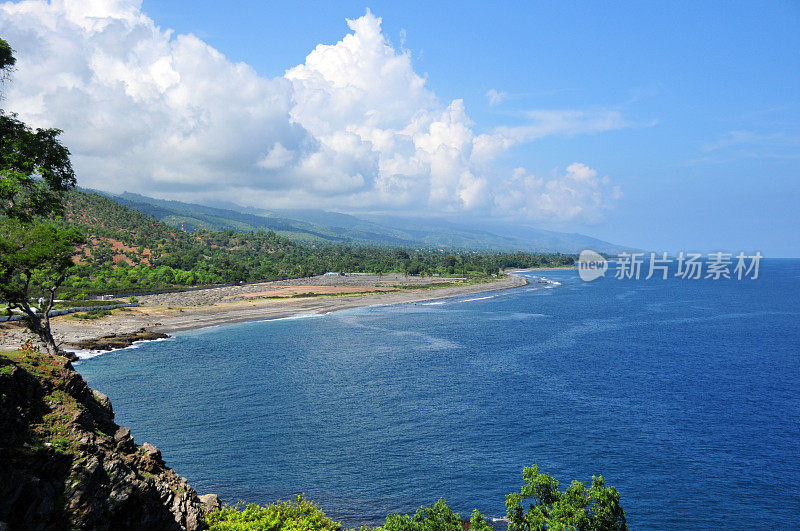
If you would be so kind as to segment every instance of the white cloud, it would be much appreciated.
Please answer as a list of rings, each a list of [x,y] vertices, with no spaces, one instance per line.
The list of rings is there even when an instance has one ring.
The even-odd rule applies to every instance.
[[[597,171],[581,163],[573,163],[566,168],[566,172],[547,180],[528,174],[524,168],[517,168],[511,179],[505,182],[503,189],[499,190],[495,197],[495,204],[501,214],[515,213],[530,219],[563,222],[575,220],[587,223],[595,223],[601,220],[605,211],[613,207],[614,202],[622,196],[620,188],[612,185],[607,177],[598,177]]]
[[[278,169],[287,165],[294,157],[294,153],[283,146],[280,142],[276,142],[272,149],[257,162],[257,165],[262,168],[269,170]]]
[[[750,153],[766,153],[775,152],[784,148],[792,150],[794,155],[797,155],[796,149],[800,146],[800,137],[791,135],[784,132],[767,133],[767,134],[744,130],[737,130],[735,131],[730,131],[718,138],[717,141],[702,146],[702,151],[709,152],[721,150],[730,148],[745,149]]]
[[[495,89],[491,89],[487,91],[486,96],[488,99],[491,106],[494,106],[499,104],[507,98],[507,93],[504,91],[499,91]]]
[[[552,135],[572,136],[579,134],[589,134],[621,129],[632,125],[624,119],[619,111],[603,110],[593,112],[574,110],[533,110],[525,112],[523,116],[529,121],[525,125],[511,127],[505,126],[496,128],[495,133],[518,142],[527,142]]]
[[[477,134],[461,99],[442,104],[413,68],[410,52],[393,48],[381,31],[381,19],[371,13],[347,22],[351,31],[335,44],[321,44],[281,78],[264,79],[245,63],[234,63],[194,35],[173,35],[142,13],[140,1],[55,0],[50,3],[35,1],[0,4],[0,32],[17,51],[18,68],[7,91],[6,106],[34,125],[62,127],[81,185],[113,191],[131,190],[154,195],[195,200],[220,199],[261,207],[308,206],[345,210],[386,209],[451,211],[502,209],[532,218],[596,218],[611,202],[607,188],[586,166],[572,164],[564,177],[533,187],[535,179],[523,171],[505,178],[492,169],[492,162],[510,146],[552,134],[573,134],[604,131],[627,125],[616,112],[531,111],[524,126],[500,128],[490,133]],[[493,89],[486,96],[498,104],[506,95]],[[536,201],[524,196],[535,193]]]

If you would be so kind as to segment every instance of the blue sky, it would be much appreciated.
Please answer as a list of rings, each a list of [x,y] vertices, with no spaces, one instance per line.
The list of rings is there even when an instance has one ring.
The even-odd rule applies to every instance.
[[[425,80],[425,89],[403,114],[406,125],[416,103],[431,114],[428,124],[438,121],[453,100],[463,100],[464,116],[453,120],[469,126],[472,140],[483,134],[515,137],[488,164],[467,162],[447,183],[425,189],[430,199],[421,212],[445,212],[453,218],[504,217],[544,228],[588,234],[612,242],[656,250],[759,251],[768,256],[800,256],[800,237],[796,211],[800,204],[800,3],[670,2],[601,6],[593,2],[536,4],[472,2],[326,2],[302,3],[144,1],[139,11],[161,30],[173,29],[170,39],[190,33],[225,56],[226,61],[247,63],[263,80],[283,79],[289,69],[304,67],[287,76],[295,85],[288,100],[313,97],[315,87],[298,89],[297,79],[309,79],[324,70],[309,55],[318,44],[334,45],[353,30],[344,20],[362,18],[368,9],[381,20],[380,31],[394,54],[408,56],[408,68]],[[315,125],[313,105],[299,109],[288,104],[294,126],[255,124],[252,131],[281,130],[279,143],[254,148],[265,180],[272,179],[263,196],[241,167],[223,169],[241,173],[248,186],[225,200],[268,201],[280,193],[305,205],[352,212],[394,209],[351,177],[369,173],[368,164],[386,164],[390,155],[370,153],[371,163],[347,158],[334,191],[351,190],[328,203],[331,192],[301,171],[285,181],[269,175],[287,175],[284,164],[316,141],[329,148],[332,119]],[[209,171],[209,178],[193,181],[168,166],[148,169],[153,179],[132,175],[124,180],[125,188],[165,197],[202,200],[202,184],[213,180],[213,168],[222,168],[223,154],[194,169],[194,176]],[[91,138],[65,131],[88,179],[113,164],[100,158]],[[30,120],[57,120],[13,93],[9,98]],[[557,190],[592,181],[574,202],[543,192],[550,182]],[[22,87],[35,87],[21,61],[19,76]],[[346,119],[339,129],[351,131],[366,124]],[[167,51],[175,65],[186,57],[185,50]],[[337,166],[344,155],[337,151],[322,167]],[[86,94],[107,99],[107,85],[102,91],[86,88]],[[15,49],[26,52],[26,34],[20,33]],[[22,26],[18,15],[6,13],[6,22]],[[25,15],[26,21],[47,16],[44,11]],[[117,19],[124,10],[113,8],[108,16]],[[134,132],[119,131],[129,145]],[[412,197],[416,185],[402,184]],[[536,202],[519,198],[540,193]],[[106,39],[96,46],[116,47]],[[189,77],[177,67],[184,85]],[[576,123],[562,124],[571,115]]]

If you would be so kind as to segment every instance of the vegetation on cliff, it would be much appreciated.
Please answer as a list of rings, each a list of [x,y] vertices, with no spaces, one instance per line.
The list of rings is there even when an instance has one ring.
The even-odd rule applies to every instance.
[[[591,487],[587,489],[583,483],[575,481],[562,493],[558,490],[559,482],[548,474],[540,472],[537,465],[523,469],[523,485],[519,493],[511,493],[506,498],[508,531],[576,530],[581,531],[623,531],[628,529],[625,514],[619,502],[620,496],[614,487],[605,486],[603,476],[593,477]],[[224,507],[207,515],[206,520],[212,531],[266,531],[339,530],[340,525],[328,517],[312,502],[299,495],[295,502],[280,502],[264,506],[250,504]],[[359,531],[492,531],[485,518],[478,510],[474,510],[468,523],[450,508],[444,499],[439,499],[434,505],[421,507],[414,515],[389,514],[382,526],[374,528],[362,527]]]
[[[10,525],[12,529],[202,529],[206,505],[185,480],[166,466],[158,449],[147,443],[136,445],[128,429],[117,426],[109,398],[91,389],[65,358],[27,350],[0,353],[0,522]],[[205,499],[209,506],[214,506],[214,496]]]

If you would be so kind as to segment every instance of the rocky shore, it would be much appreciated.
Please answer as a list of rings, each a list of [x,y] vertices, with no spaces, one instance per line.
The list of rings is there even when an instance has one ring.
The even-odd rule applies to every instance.
[[[146,341],[166,338],[170,336],[162,332],[154,332],[141,329],[134,332],[128,333],[112,334],[96,338],[88,339],[71,343],[66,343],[66,347],[84,350],[106,351],[128,347],[137,341]]]
[[[129,429],[116,425],[111,403],[106,395],[90,389],[66,358],[50,356],[33,351],[14,351],[0,354],[0,529],[110,529],[197,530],[205,528],[203,515],[220,506],[216,495],[199,496],[187,481],[165,465],[158,448],[148,443],[136,445]]]

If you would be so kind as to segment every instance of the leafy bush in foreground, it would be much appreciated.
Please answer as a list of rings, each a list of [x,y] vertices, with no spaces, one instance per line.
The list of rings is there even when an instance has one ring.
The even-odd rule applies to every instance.
[[[619,503],[620,493],[613,487],[606,487],[602,476],[592,478],[591,487],[587,489],[583,483],[575,481],[562,493],[558,490],[559,482],[548,474],[539,472],[538,466],[534,465],[523,469],[524,484],[520,492],[509,494],[506,498],[507,515],[509,522],[509,531],[568,530],[595,531],[628,530],[625,513]],[[523,507],[524,500],[529,500],[527,512]]]
[[[209,514],[206,519],[211,531],[301,531],[324,530],[339,530],[341,526],[329,518],[312,502],[307,500],[302,496],[298,496],[296,501],[279,502],[264,506],[254,504],[227,506],[220,510]]]
[[[413,516],[391,514],[387,516],[386,522],[383,528],[386,531],[462,531],[461,520],[459,514],[453,512],[444,499],[439,499],[434,505],[421,507]]]
[[[606,487],[602,476],[592,478],[591,487],[587,489],[583,483],[575,481],[562,493],[558,490],[559,482],[548,474],[539,472],[538,465],[523,468],[523,486],[520,492],[506,496],[508,531],[578,530],[583,531],[628,531],[625,514],[619,503],[620,495],[614,487]],[[227,507],[206,516],[211,531],[293,531],[340,530],[340,525],[329,518],[312,503],[299,495],[296,502],[280,502],[265,506],[252,505]],[[434,505],[421,507],[413,516],[389,514],[384,525],[371,531],[461,531],[464,527],[458,513],[453,512],[444,499],[439,499]],[[479,511],[474,510],[470,522],[470,531],[493,531]],[[366,526],[358,531],[370,531]],[[525,511],[523,504],[526,500],[528,507]]]

